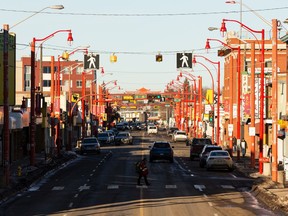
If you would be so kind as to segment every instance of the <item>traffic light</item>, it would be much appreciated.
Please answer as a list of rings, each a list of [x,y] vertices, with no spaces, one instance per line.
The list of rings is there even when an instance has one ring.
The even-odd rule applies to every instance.
[[[162,62],[163,60],[163,58],[161,54],[157,54],[156,57],[156,62]]]
[[[211,122],[211,124],[214,120],[214,111],[209,111],[209,122]]]

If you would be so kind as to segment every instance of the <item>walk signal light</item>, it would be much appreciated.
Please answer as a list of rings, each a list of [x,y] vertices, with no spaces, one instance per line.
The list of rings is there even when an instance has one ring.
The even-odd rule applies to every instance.
[[[214,111],[209,111],[209,122],[213,122],[214,120]]]

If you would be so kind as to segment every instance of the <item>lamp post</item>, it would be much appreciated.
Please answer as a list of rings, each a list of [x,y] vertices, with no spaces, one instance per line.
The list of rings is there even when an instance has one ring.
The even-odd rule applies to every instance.
[[[61,90],[60,81],[60,72],[61,74],[60,68],[61,70],[60,60],[61,58],[65,60],[69,60],[69,57],[78,51],[83,51],[86,53],[88,52],[88,48],[91,46],[81,46],[74,49],[74,50],[69,52],[65,52],[60,56],[58,56],[58,71],[56,79],[56,85],[57,83],[56,92],[56,103],[58,106],[57,105],[56,115],[58,112],[58,119],[60,120],[60,95]],[[72,134],[72,113],[70,107],[71,109],[70,86],[70,78],[69,81],[69,109],[68,107],[69,113],[69,128],[68,143],[66,151],[67,150],[71,150],[72,148],[71,138]],[[60,121],[58,122],[56,129],[57,141],[60,142]],[[59,146],[57,143],[58,156],[60,153],[60,145],[62,145],[59,143]],[[75,66],[78,67],[79,65]]]
[[[68,36],[67,40],[69,43],[73,42],[73,39],[71,30],[59,30],[55,32],[42,39],[38,39],[34,37],[31,44],[31,87],[30,91],[31,97],[30,95],[31,101],[30,120],[30,164],[33,165],[35,164],[35,136],[36,126],[35,107],[35,46],[36,42],[43,41],[45,41],[49,39],[54,36],[58,33],[63,32],[68,32]]]
[[[194,82],[191,85],[191,91],[190,96],[191,94],[191,99],[186,101],[188,105],[188,102],[194,102],[194,108],[193,125],[193,134],[195,138],[196,136],[196,109],[197,105],[196,96],[196,80],[197,78],[193,75],[188,72],[182,71],[178,77],[184,77],[189,80]],[[193,101],[192,99],[193,91],[194,93]],[[190,128],[188,131],[190,135]],[[191,114],[192,115],[192,111]],[[192,120],[192,116],[191,117]],[[188,111],[188,108],[187,109]]]
[[[255,38],[254,33],[262,34],[261,35],[261,55],[260,62],[261,66],[260,77],[260,99],[259,116],[260,120],[259,125],[259,173],[262,174],[263,172],[263,144],[264,124],[264,103],[265,95],[264,97],[265,92],[264,81],[265,77],[264,70],[265,53],[264,55],[265,49],[265,33],[264,29],[257,31],[259,30],[254,30],[250,28],[241,22],[238,21],[238,20],[224,19],[223,18],[221,27],[219,31],[223,33],[227,32],[226,25],[225,21],[226,22],[233,22],[237,23],[243,28],[249,31]]]
[[[211,72],[207,66],[200,62],[196,61],[195,55],[194,58],[192,60],[195,65],[197,63],[203,66],[208,72],[211,78],[212,84],[212,88],[213,102],[214,100],[214,78]],[[212,139],[213,144],[215,140],[214,124],[213,122]],[[214,102],[212,106],[210,105],[213,112],[213,116],[214,114]],[[216,143],[219,145],[219,142]],[[219,97],[218,100],[219,102]],[[217,121],[218,123],[218,120]]]
[[[237,104],[237,126],[236,137],[239,143],[241,138],[240,136],[241,118],[240,113],[241,115],[241,108],[240,110],[241,102],[241,73],[240,69],[241,65],[240,55],[241,53],[240,46],[239,46],[236,48],[234,48],[220,40],[216,39],[212,39],[208,38],[206,42],[206,46],[204,47],[207,49],[211,49],[209,41],[216,41],[229,48],[232,50],[237,50],[237,71],[238,79]],[[240,150],[241,149],[237,148],[237,158],[239,161],[240,157]],[[219,83],[218,84],[219,86]]]
[[[4,74],[3,78],[4,82],[3,100],[4,106],[4,128],[3,133],[4,139],[3,143],[4,149],[4,170],[5,184],[8,185],[10,181],[9,178],[10,173],[9,158],[10,151],[9,146],[9,106],[8,102],[9,92],[9,82],[8,69],[9,71],[8,64],[9,55],[8,50],[8,40],[9,30],[13,28],[37,14],[48,8],[55,9],[61,9],[65,8],[61,5],[53,5],[55,6],[46,7],[22,20],[9,27],[10,26],[6,23],[3,27],[3,36],[4,34],[3,41],[3,49],[4,53],[3,58],[3,62],[1,62],[1,64],[3,63],[4,70]]]
[[[216,129],[217,127],[216,136],[216,142],[218,146],[220,143],[220,95],[221,91],[220,86],[220,61],[216,62],[212,61],[204,56],[200,55],[194,55],[193,61],[194,59],[196,63],[196,57],[204,58],[204,59],[212,64],[216,64],[217,66],[217,95],[218,93],[217,102],[217,124]],[[214,100],[214,80],[212,80],[213,96],[213,102]],[[213,112],[214,110],[214,104],[213,106]],[[213,78],[212,74],[211,77]]]

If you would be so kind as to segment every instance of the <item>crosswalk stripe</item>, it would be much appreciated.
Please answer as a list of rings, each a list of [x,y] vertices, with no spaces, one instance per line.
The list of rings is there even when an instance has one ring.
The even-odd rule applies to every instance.
[[[222,185],[220,186],[224,189],[234,189],[235,187],[231,185]]]
[[[107,189],[119,189],[119,185],[109,185],[108,184]]]
[[[176,189],[178,187],[175,185],[166,185],[165,188],[168,189]]]
[[[51,189],[55,191],[63,190],[64,188],[64,186],[56,186]]]

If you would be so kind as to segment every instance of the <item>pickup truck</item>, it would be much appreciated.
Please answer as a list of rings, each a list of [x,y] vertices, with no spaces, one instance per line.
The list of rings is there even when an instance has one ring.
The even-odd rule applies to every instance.
[[[194,160],[194,158],[199,158],[199,156],[203,149],[205,145],[212,145],[212,143],[211,139],[207,138],[192,138],[192,140],[188,140],[187,142],[189,146],[190,144],[190,160]]]

